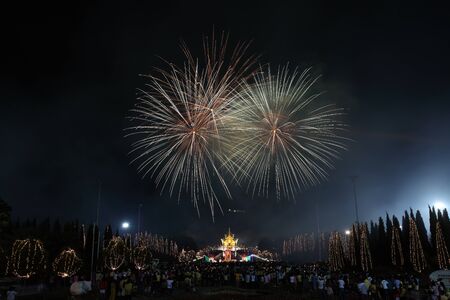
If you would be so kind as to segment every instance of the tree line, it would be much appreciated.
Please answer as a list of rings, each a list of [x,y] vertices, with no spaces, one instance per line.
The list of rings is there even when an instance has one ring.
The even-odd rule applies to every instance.
[[[280,251],[286,260],[301,260],[306,257],[311,260],[319,260],[319,252],[324,259],[328,258],[330,265],[335,269],[370,269],[374,268],[383,269],[392,269],[413,270],[417,271],[441,269],[450,267],[450,258],[448,252],[450,248],[450,220],[447,209],[441,210],[428,206],[429,226],[426,227],[421,211],[405,210],[401,218],[387,213],[385,217],[380,217],[376,220],[352,225],[349,229],[344,232],[336,231],[324,233],[306,233],[300,234],[283,241]]]
[[[31,219],[20,220],[19,218],[14,221],[11,220],[11,208],[4,200],[0,199],[0,277],[6,273],[11,274],[10,263],[15,251],[21,251],[20,247],[25,247],[17,241],[28,241],[35,245],[34,241],[38,241],[38,245],[42,245],[45,250],[45,260],[46,262],[40,275],[49,275],[51,270],[52,261],[59,256],[64,249],[73,249],[81,260],[83,262],[79,271],[80,274],[90,275],[92,265],[95,270],[103,270],[107,267],[104,262],[106,250],[114,238],[120,236],[117,228],[114,233],[111,225],[106,225],[103,230],[94,224],[85,225],[76,220],[61,222],[58,218],[53,220],[48,217],[41,220]],[[154,258],[173,259],[177,250],[177,243],[162,236],[155,234],[141,233],[134,236],[129,234],[122,237],[125,245],[131,250],[138,242],[143,240],[147,241],[149,250]],[[29,251],[24,248],[24,252]]]

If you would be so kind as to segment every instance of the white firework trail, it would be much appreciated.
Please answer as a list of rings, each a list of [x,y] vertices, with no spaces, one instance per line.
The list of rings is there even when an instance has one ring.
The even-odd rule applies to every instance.
[[[229,152],[223,164],[235,173],[236,180],[247,185],[247,189],[254,195],[268,196],[270,190],[274,186],[278,200],[282,195],[288,198],[294,198],[295,194],[326,179],[328,174],[328,170],[333,168],[333,163],[341,151],[346,150],[345,143],[347,139],[343,137],[346,126],[341,120],[343,109],[337,108],[333,105],[319,105],[317,100],[321,93],[313,93],[312,88],[317,81],[317,77],[313,77],[308,69],[300,73],[296,70],[292,73],[285,67],[279,69],[274,75],[268,67],[266,72],[256,73],[252,83],[244,82],[240,91],[234,100],[232,111],[229,115],[230,120],[228,124],[226,144]]]
[[[203,65],[194,57],[186,46],[181,46],[187,60],[181,68],[169,63],[168,70],[157,70],[156,75],[147,76],[150,80],[145,90],[141,90],[137,104],[132,111],[133,115],[130,119],[137,124],[129,128],[129,135],[137,136],[137,141],[133,143],[131,153],[135,155],[133,162],[138,162],[138,170],[144,177],[150,175],[161,188],[161,192],[167,188],[172,196],[176,192],[179,201],[182,194],[188,193],[199,214],[198,201],[209,202],[211,214],[214,219],[215,204],[221,209],[215,181],[221,188],[221,192],[227,196],[231,197],[220,166],[222,152],[220,148],[223,138],[221,132],[225,122],[240,82],[251,75],[257,57],[245,55],[249,43],[240,43],[232,50],[229,60],[227,50],[228,36],[223,33],[218,43],[212,36],[212,43],[206,37],[203,44],[205,60]]]

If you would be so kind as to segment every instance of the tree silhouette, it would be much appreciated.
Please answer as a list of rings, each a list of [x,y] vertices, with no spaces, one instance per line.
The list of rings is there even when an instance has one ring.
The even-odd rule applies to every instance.
[[[402,218],[401,236],[402,240],[403,252],[405,260],[405,261],[409,261],[409,228],[410,218],[408,213],[405,209],[405,213],[403,217]]]
[[[432,207],[428,206],[429,212],[429,216],[430,232],[431,244],[434,250],[435,248],[436,250],[436,229],[437,215],[434,206]]]
[[[430,256],[433,255],[433,250],[430,243],[425,225],[423,219],[419,210],[416,211],[415,220],[416,224],[421,242],[424,252],[426,256]]]
[[[448,249],[450,249],[450,221],[447,209],[445,207],[442,214],[441,226],[442,224],[442,230],[445,237],[447,237],[446,240],[446,244]]]
[[[10,230],[9,229],[11,225],[11,208],[4,200],[0,198],[0,234],[2,234],[8,230]]]
[[[379,217],[378,228],[378,243],[376,248],[377,257],[378,259],[378,263],[385,265],[387,263],[387,259],[389,251],[389,247],[386,247],[387,243],[387,239],[385,227],[384,222],[382,217]]]

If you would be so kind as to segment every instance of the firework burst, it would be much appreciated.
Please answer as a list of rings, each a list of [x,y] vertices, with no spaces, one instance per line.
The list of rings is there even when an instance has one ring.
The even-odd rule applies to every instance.
[[[155,179],[157,185],[161,185],[161,190],[168,189],[171,195],[178,194],[179,201],[182,193],[188,193],[198,212],[198,202],[202,200],[209,203],[212,216],[214,217],[215,203],[221,208],[213,182],[219,182],[222,192],[228,197],[231,197],[218,163],[222,154],[220,147],[223,138],[221,132],[223,126],[240,82],[251,75],[256,57],[245,55],[249,43],[240,43],[228,54],[227,47],[228,37],[223,34],[218,42],[213,35],[212,40],[205,38],[203,43],[205,62],[199,63],[186,46],[181,46],[186,59],[185,64],[181,68],[169,63],[168,70],[157,69],[156,75],[149,76],[149,82],[138,98],[139,102],[132,111],[133,115],[132,120],[136,125],[129,128],[131,135],[137,136],[137,140],[133,145],[132,153],[136,155],[133,162],[138,162],[138,170],[144,176],[149,175]]]
[[[327,178],[327,171],[333,167],[333,162],[345,147],[345,139],[341,134],[346,126],[339,120],[344,111],[332,105],[318,105],[317,101],[319,94],[311,91],[318,78],[311,75],[309,68],[300,74],[296,71],[290,73],[287,67],[279,69],[274,75],[269,69],[265,72],[255,74],[253,83],[245,82],[233,102],[235,104],[228,116],[230,120],[228,125],[226,145],[229,153],[224,164],[233,171],[237,180],[247,182],[252,194],[268,196],[270,188],[274,186],[278,199],[282,195],[288,198],[293,198],[295,193],[318,183]]]

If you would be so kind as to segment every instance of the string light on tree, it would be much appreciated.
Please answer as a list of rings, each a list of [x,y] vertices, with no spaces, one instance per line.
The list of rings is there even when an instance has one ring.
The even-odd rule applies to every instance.
[[[116,236],[111,239],[108,244],[104,252],[105,266],[111,270],[114,271],[120,268],[124,264],[126,255],[128,250],[124,241],[121,237]]]
[[[76,274],[80,269],[82,264],[82,260],[76,254],[75,250],[69,248],[62,251],[55,259],[53,263],[53,269],[55,273],[59,276],[64,278],[66,277],[70,277]]]
[[[158,253],[175,257],[178,257],[179,253],[178,252],[178,247],[175,241],[169,241],[168,239],[156,234],[144,233],[139,233],[135,235],[135,245],[140,246],[146,246],[154,253]]]
[[[361,224],[360,227],[360,235],[361,233],[360,240],[360,248],[361,266],[363,271],[367,271],[371,269],[372,269],[372,263],[371,254],[369,246],[367,232],[367,228],[366,224]]]
[[[305,234],[300,234],[293,237],[287,240],[283,240],[283,246],[282,255],[287,256],[299,252],[313,252],[316,248],[316,239],[314,233],[303,233]],[[324,242],[324,237],[319,234],[318,239],[318,243]]]
[[[409,220],[409,240],[410,260],[414,270],[420,273],[425,269],[426,265],[426,261],[416,224],[412,216]]]
[[[9,271],[15,276],[19,278],[29,278],[34,275],[40,272],[46,268],[45,261],[45,252],[43,244],[40,240],[32,239],[26,239],[24,240],[16,240],[13,244],[10,257],[9,264]]]
[[[447,247],[445,241],[441,225],[439,221],[436,224],[436,249],[439,267],[441,269],[448,269],[449,261],[449,255]]]
[[[330,267],[332,271],[338,271],[342,269],[344,265],[344,256],[342,244],[341,240],[340,235],[338,232],[334,232],[330,235],[329,242],[329,261]]]
[[[138,246],[133,249],[133,263],[136,269],[140,271],[143,271],[149,268],[151,264],[152,255],[150,250],[148,246],[144,245],[140,245],[142,246]]]
[[[404,264],[404,258],[403,254],[401,241],[400,237],[399,230],[396,226],[392,226],[392,232],[391,237],[392,235],[391,242],[391,260],[393,265],[396,266],[403,266]]]

